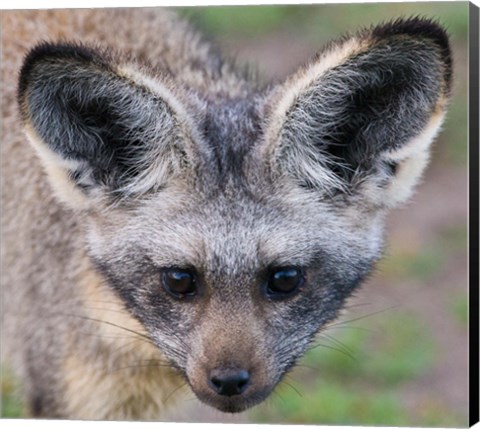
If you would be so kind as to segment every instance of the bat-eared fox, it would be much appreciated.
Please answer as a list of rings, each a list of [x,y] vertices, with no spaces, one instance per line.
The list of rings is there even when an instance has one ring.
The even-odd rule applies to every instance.
[[[331,43],[282,82],[265,84],[219,54],[183,21],[168,11],[157,9],[39,11],[9,13],[2,16],[3,44],[2,211],[2,361],[20,378],[30,417],[97,419],[161,419],[174,401],[166,398],[179,384],[186,383],[201,401],[223,412],[240,412],[263,401],[308,348],[316,334],[336,318],[345,301],[371,271],[382,252],[385,213],[409,197],[429,158],[429,146],[441,126],[450,94],[452,68],[448,37],[439,24],[426,18],[399,19],[355,32]]]

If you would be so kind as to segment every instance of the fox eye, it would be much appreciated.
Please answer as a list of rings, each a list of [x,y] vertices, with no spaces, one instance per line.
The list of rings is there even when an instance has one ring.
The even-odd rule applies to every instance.
[[[267,295],[273,298],[283,298],[291,295],[299,289],[303,284],[305,279],[301,269],[297,267],[283,267],[281,268],[277,268],[270,272],[267,287]]]
[[[191,296],[195,294],[197,290],[195,275],[191,271],[182,269],[174,268],[163,270],[162,275],[162,280],[163,286],[165,290],[176,298],[182,298],[186,296]]]

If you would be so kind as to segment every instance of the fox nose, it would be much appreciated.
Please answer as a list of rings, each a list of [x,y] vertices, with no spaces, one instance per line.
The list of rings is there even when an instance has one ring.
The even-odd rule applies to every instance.
[[[249,372],[243,369],[231,368],[216,368],[210,372],[209,379],[209,385],[218,395],[229,396],[239,395],[245,391],[248,386],[250,378]]]

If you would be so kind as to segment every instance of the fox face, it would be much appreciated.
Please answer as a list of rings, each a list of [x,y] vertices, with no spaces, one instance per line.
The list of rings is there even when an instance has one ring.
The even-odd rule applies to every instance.
[[[85,251],[93,266],[172,365],[184,377],[200,400],[225,412],[239,412],[264,400],[306,350],[316,334],[337,316],[345,301],[372,270],[381,253],[384,213],[409,197],[427,162],[429,145],[441,126],[450,91],[451,63],[447,36],[439,26],[427,20],[413,19],[386,24],[333,43],[281,84],[263,87],[238,75],[243,91],[209,91],[210,80],[205,85],[189,86],[178,76],[133,62],[112,51],[71,43],[39,45],[28,54],[21,71],[18,97],[26,134],[42,161],[56,195],[85,226]],[[211,72],[208,79],[221,81],[225,76]]]

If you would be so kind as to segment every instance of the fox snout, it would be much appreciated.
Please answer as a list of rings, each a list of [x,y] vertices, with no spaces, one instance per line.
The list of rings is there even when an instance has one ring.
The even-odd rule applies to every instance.
[[[196,368],[187,375],[192,389],[198,398],[203,402],[225,412],[233,413],[242,411],[260,402],[267,397],[273,388],[266,384],[264,377],[260,376],[261,372],[247,365],[243,366],[237,364],[233,365],[226,363],[224,365],[216,366],[212,369],[204,369]]]
[[[233,310],[229,316],[222,315],[218,318],[210,314],[209,318],[198,328],[196,340],[191,347],[192,352],[187,361],[186,374],[189,383],[196,396],[203,402],[225,412],[240,412],[260,402],[267,397],[276,383],[275,366],[268,355],[264,351],[266,347],[264,335],[260,332],[261,328],[255,321],[254,317],[250,314],[251,323],[244,325],[242,317],[236,317]],[[223,319],[224,323],[216,323]]]

